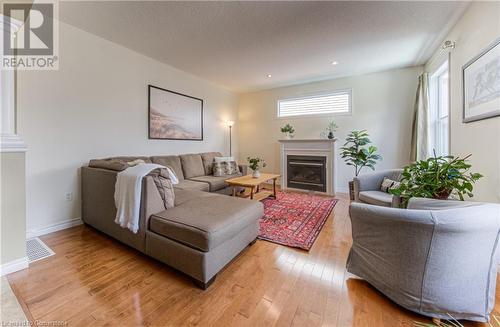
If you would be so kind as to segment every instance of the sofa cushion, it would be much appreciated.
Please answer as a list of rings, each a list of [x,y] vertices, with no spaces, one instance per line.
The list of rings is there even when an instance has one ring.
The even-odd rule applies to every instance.
[[[221,155],[221,153],[217,152],[205,152],[207,153],[202,153],[200,154],[202,158],[203,165],[205,170],[205,174],[203,175],[212,175],[213,173],[213,168],[214,158],[216,157],[220,157]]]
[[[184,178],[187,179],[194,177],[201,176],[205,175],[205,170],[202,159],[200,154],[187,154],[183,155],[180,155],[181,162],[184,175]]]
[[[210,188],[208,183],[191,180],[183,180],[178,183],[179,184],[174,185],[175,190],[176,189],[191,190],[195,190],[209,192]]]
[[[183,172],[180,157],[178,156],[172,155],[170,156],[155,156],[151,157],[151,161],[156,164],[159,164],[165,166],[170,166],[174,171],[174,172],[179,180],[180,181],[184,179],[185,178]]]
[[[214,192],[224,188],[228,186],[225,182],[226,179],[237,177],[242,175],[239,173],[237,174],[230,175],[224,176],[220,176],[218,177],[210,175],[194,177],[189,180],[191,180],[201,182],[208,183],[210,192]]]
[[[374,205],[382,206],[391,207],[393,198],[393,195],[380,191],[363,191],[359,193],[359,199],[363,202]]]
[[[152,216],[150,222],[150,230],[165,237],[206,252],[211,250],[235,236],[243,229],[252,224],[257,225],[259,220],[263,214],[263,206],[260,202],[214,194],[207,194],[210,196],[195,197],[172,209],[166,210]]]

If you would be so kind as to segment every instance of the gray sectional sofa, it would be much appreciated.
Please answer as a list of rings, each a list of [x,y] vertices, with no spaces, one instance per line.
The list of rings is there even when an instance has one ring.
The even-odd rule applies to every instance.
[[[146,254],[192,277],[198,286],[204,289],[212,283],[218,272],[244,249],[255,241],[258,235],[259,221],[263,214],[263,205],[259,202],[225,195],[231,191],[223,181],[229,177],[213,177],[211,162],[221,153],[211,152],[209,153],[145,157],[119,157],[114,159],[128,160],[141,159],[145,161],[170,166],[175,172],[180,182],[175,187],[175,206],[167,211],[151,175],[144,177],[142,183],[140,218],[140,227],[137,235],[121,227],[114,222],[116,213],[114,193],[117,171],[86,166],[81,168],[82,190],[82,218],[85,223]],[[240,175],[246,172],[244,167],[240,167]]]

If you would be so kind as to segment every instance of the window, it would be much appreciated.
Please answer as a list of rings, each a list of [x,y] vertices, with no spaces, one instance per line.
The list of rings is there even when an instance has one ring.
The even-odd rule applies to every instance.
[[[316,115],[347,114],[351,112],[351,96],[352,98],[351,90],[344,90],[331,93],[297,98],[278,100],[278,107],[277,116],[281,118],[284,117],[305,116]]]
[[[437,156],[445,156],[449,154],[449,73],[448,60],[431,75],[429,83],[429,106],[430,117],[429,121],[430,127],[431,145]]]

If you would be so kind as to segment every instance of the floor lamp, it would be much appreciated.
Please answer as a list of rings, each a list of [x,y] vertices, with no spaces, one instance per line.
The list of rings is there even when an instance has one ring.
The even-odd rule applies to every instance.
[[[229,128],[229,142],[230,140],[229,149],[229,156],[232,156],[232,126],[233,126],[235,122],[233,121],[227,121],[226,124]]]

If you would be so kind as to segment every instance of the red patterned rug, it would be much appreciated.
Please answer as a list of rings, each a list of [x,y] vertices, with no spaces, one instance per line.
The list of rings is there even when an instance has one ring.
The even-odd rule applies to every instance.
[[[314,195],[303,193],[297,193],[278,191],[276,199],[267,198],[261,201],[264,205],[264,215],[260,221],[260,225],[259,238],[265,240],[284,245],[309,250],[312,246],[328,217],[338,200],[331,197]]]

